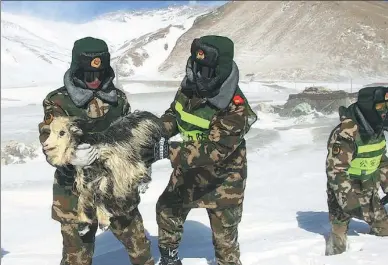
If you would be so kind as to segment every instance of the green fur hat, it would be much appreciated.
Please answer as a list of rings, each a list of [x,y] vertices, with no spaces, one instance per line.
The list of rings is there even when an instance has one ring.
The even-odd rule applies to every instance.
[[[84,71],[101,71],[110,68],[110,54],[106,42],[100,39],[95,38],[91,37],[85,37],[74,42],[74,45],[72,51],[72,59],[70,68],[75,71],[81,69]]]

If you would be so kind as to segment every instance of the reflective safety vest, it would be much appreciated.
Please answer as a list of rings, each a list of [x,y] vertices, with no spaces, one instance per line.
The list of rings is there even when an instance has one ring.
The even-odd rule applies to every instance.
[[[360,179],[364,180],[372,177],[374,172],[379,168],[380,163],[383,153],[384,155],[386,145],[386,141],[383,134],[383,137],[376,140],[371,143],[365,144],[357,137],[356,141],[357,151],[356,156],[351,162],[349,167],[348,172],[352,178]]]
[[[213,117],[219,110],[211,105],[206,103],[195,109],[188,112],[183,109],[189,99],[182,93],[179,93],[176,99],[175,105],[177,126],[183,141],[199,141],[203,139],[207,139],[210,132],[210,124]],[[244,100],[244,103],[248,109],[249,116],[248,119],[248,126],[245,128],[247,132],[250,128],[250,127],[257,119],[257,117],[250,107],[247,100],[244,96],[240,89],[238,87],[237,92]]]
[[[175,104],[175,109],[177,113],[177,126],[179,130],[181,136],[184,141],[189,141],[207,139],[210,129],[210,123],[212,118],[217,111],[215,108],[211,108],[207,103],[206,106],[196,109],[190,113],[185,111],[183,107],[185,103],[184,97],[186,96],[181,95],[177,100]]]

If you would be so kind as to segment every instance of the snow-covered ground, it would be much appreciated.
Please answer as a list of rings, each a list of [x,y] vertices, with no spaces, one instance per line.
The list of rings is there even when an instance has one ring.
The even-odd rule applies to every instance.
[[[347,265],[362,264],[385,265],[388,258],[387,246],[388,238],[381,238],[367,235],[369,228],[365,223],[356,220],[352,221],[349,233],[349,251],[341,255],[324,257],[325,239],[330,229],[327,210],[325,187],[325,172],[326,142],[329,132],[338,120],[336,116],[307,116],[296,119],[285,119],[271,113],[257,112],[260,120],[256,123],[247,137],[248,155],[248,178],[243,216],[239,231],[239,241],[241,245],[241,259],[244,265],[276,265],[280,264],[301,265]],[[59,264],[62,242],[59,224],[51,219],[52,185],[54,169],[46,163],[39,151],[39,157],[24,164],[12,164],[1,167],[1,231],[2,265],[48,265]],[[2,115],[1,134],[3,143],[13,139],[23,143],[33,143],[37,141],[37,124],[42,118],[42,110],[41,103],[44,96],[54,86],[48,85],[14,89],[2,88],[1,115]],[[180,255],[185,265],[215,264],[209,222],[205,210],[196,209],[191,211],[186,221],[183,241],[180,248]],[[155,203],[168,181],[171,170],[168,161],[164,160],[153,164],[153,180],[148,191],[142,197],[140,209],[148,235],[152,242],[152,252],[156,260],[160,257],[157,248],[157,225],[155,219]],[[169,87],[161,87],[157,89],[138,84],[128,84],[123,88],[129,93],[132,109],[142,109],[149,110],[159,115],[168,108],[176,89]],[[98,231],[97,241],[93,265],[123,265],[130,264],[126,253],[122,246],[109,231],[102,233]],[[283,88],[266,86],[258,83],[250,83],[241,85],[253,107],[261,101],[285,102],[289,94],[302,89],[290,84],[282,84]],[[15,101],[22,95],[22,100]]]

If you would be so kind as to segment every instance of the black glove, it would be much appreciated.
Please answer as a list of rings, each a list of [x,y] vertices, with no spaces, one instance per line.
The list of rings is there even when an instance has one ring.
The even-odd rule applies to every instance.
[[[169,144],[167,139],[163,137],[152,147],[154,148],[144,148],[141,154],[143,160],[147,166],[147,167],[151,166],[151,164],[161,159],[167,158],[169,155]]]

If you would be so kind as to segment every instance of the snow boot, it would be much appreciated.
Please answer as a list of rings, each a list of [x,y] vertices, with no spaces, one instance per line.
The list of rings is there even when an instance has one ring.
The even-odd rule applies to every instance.
[[[159,265],[182,265],[182,263],[178,256],[178,249],[166,249],[159,247],[160,253],[161,253],[161,257],[159,263]]]
[[[326,243],[326,247],[325,254],[327,256],[340,254],[346,251],[347,247],[347,235],[348,225],[347,223],[345,224],[332,224],[332,230],[330,235]]]

